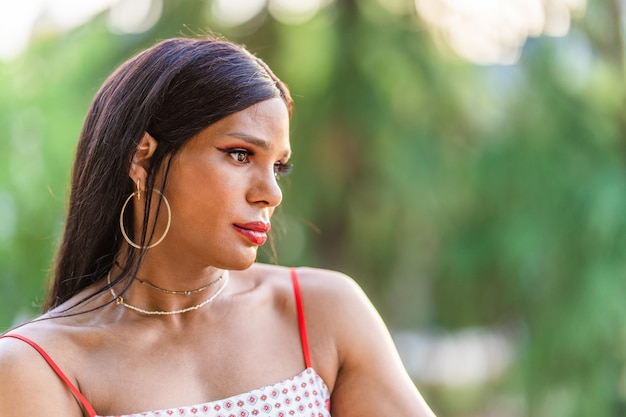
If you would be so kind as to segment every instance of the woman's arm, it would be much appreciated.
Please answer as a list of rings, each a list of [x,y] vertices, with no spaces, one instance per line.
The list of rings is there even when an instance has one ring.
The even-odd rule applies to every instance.
[[[423,399],[405,370],[388,330],[374,307],[358,285],[350,278],[342,274],[326,271],[305,270],[302,275],[307,275],[303,281],[309,281],[307,287],[311,288],[311,299],[304,301],[306,309],[312,312],[313,337],[310,341],[313,346],[316,342],[315,337],[323,338],[322,329],[334,339],[335,355],[337,365],[336,378],[332,382],[331,413],[334,417],[354,417],[383,416],[406,417],[435,417],[433,413]],[[333,362],[333,358],[314,357],[314,366],[321,361]]]

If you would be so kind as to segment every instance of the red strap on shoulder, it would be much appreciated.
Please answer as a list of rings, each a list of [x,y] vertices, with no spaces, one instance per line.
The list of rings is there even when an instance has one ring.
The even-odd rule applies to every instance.
[[[7,337],[18,339],[28,344],[34,348],[46,361],[54,371],[68,387],[83,407],[90,417],[96,417],[97,415],[95,411],[88,401],[74,385],[47,353],[37,344],[33,341],[23,336],[15,334],[8,334],[6,335],[1,335],[0,338],[9,338]]]
[[[296,268],[291,268],[291,275],[292,281],[295,297],[299,327],[301,342],[305,364],[308,369],[312,367],[309,349],[308,339],[307,335],[305,319],[299,283]]]

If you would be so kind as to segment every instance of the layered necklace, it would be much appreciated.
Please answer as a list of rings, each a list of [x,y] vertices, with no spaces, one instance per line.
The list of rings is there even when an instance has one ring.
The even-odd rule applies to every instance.
[[[181,314],[196,310],[208,304],[218,297],[225,288],[228,282],[228,275],[224,276],[224,274],[220,275],[220,277],[206,285],[195,290],[181,291],[168,290],[156,286],[146,281],[136,278],[141,284],[149,286],[149,287],[168,294],[181,295],[188,295],[201,292],[222,281],[223,281],[223,285],[208,298],[199,304],[183,309],[170,311],[154,310],[145,310],[127,303],[122,296],[118,296],[111,285],[111,270],[107,275],[107,282],[110,288],[110,291],[117,305],[121,305],[126,308],[147,315],[170,315]]]

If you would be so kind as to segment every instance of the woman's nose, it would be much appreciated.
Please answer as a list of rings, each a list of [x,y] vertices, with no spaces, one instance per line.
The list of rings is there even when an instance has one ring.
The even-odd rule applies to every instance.
[[[269,170],[265,169],[261,171],[261,170],[256,174],[250,192],[249,190],[248,199],[251,203],[262,203],[271,207],[276,207],[282,202],[282,191],[278,183],[278,179],[272,166]]]

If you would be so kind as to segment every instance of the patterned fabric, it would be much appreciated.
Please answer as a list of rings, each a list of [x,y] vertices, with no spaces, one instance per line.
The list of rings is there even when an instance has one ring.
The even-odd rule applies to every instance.
[[[180,417],[199,416],[224,417],[251,417],[255,416],[272,417],[287,417],[291,416],[308,417],[330,417],[330,394],[322,379],[313,368],[308,368],[296,376],[269,386],[253,390],[247,393],[237,395],[221,400],[198,405],[140,413],[122,416],[109,416],[113,417],[161,417],[176,416]]]

